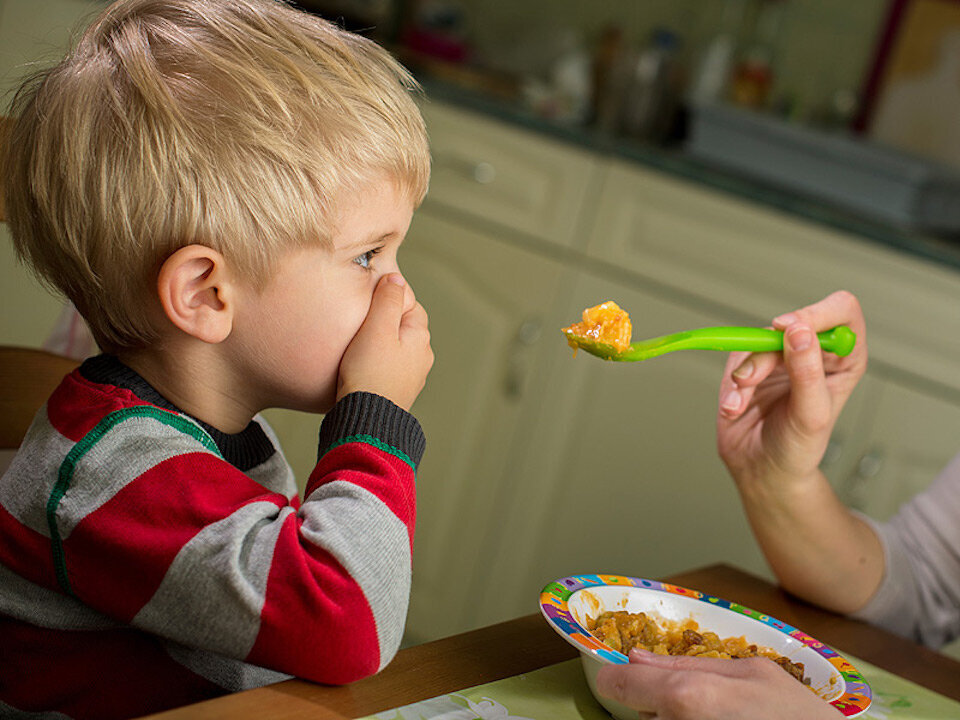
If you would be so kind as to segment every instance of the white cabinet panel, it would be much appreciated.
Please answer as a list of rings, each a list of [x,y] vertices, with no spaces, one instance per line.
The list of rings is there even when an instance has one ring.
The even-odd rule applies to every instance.
[[[470,624],[472,580],[486,573],[490,559],[485,537],[490,527],[498,523],[501,512],[496,503],[504,477],[508,449],[518,436],[520,408],[528,401],[528,386],[537,369],[534,356],[544,339],[542,329],[559,284],[561,265],[424,212],[416,217],[400,255],[401,268],[430,315],[431,342],[437,358],[424,390],[412,409],[427,434],[427,450],[417,476],[418,518],[414,556],[414,577],[408,626],[408,640],[421,641],[457,632]]]
[[[506,487],[513,488],[498,541],[494,571],[498,584],[489,586],[480,603],[480,622],[491,622],[533,610],[538,591],[548,581],[571,574],[599,572],[654,577],[723,560],[763,574],[764,564],[751,535],[734,485],[715,452],[715,419],[719,381],[726,357],[725,353],[682,352],[638,363],[607,362],[558,347],[556,353],[566,355],[545,379],[544,404],[524,420],[530,435],[529,447],[509,466]],[[584,307],[612,298],[635,311],[634,337],[662,334],[667,329],[729,323],[724,319],[681,307],[647,292],[642,283],[626,284],[584,272],[578,276],[563,300],[569,320],[576,320]]]
[[[596,180],[595,173],[599,162],[592,154],[559,142],[546,139],[534,132],[518,130],[467,112],[428,102],[422,105],[430,136],[433,166],[428,202],[440,204],[470,215],[476,220],[495,223],[558,245],[571,246],[578,242],[577,224],[588,190]]]
[[[762,323],[780,313],[812,302],[837,289],[848,289],[859,296],[867,317],[873,361],[894,366],[925,379],[960,389],[960,273],[953,270],[710,190],[651,171],[615,161],[606,176],[597,222],[587,249],[591,256],[713,303],[735,309]]]

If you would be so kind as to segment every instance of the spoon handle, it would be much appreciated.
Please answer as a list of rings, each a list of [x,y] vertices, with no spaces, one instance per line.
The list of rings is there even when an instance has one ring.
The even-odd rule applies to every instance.
[[[709,327],[680,332],[652,340],[633,343],[630,348],[612,359],[625,361],[646,359],[677,350],[692,349],[725,351],[774,352],[783,350],[783,332],[779,330],[753,327]],[[856,334],[847,326],[839,326],[817,334],[822,349],[840,356],[850,355],[856,341]]]

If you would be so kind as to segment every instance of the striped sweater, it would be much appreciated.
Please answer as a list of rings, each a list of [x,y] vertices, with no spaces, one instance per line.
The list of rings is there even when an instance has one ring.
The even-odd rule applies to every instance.
[[[44,711],[72,718],[123,719],[281,680],[288,675],[339,685],[373,674],[385,666],[399,647],[408,601],[415,508],[414,472],[424,449],[423,435],[416,420],[383,397],[354,392],[337,403],[321,424],[319,459],[300,502],[293,475],[269,427],[257,417],[243,432],[229,436],[178,411],[134,372],[109,355],[90,359],[65,379],[38,414],[20,451],[0,482],[0,717],[26,717]]]

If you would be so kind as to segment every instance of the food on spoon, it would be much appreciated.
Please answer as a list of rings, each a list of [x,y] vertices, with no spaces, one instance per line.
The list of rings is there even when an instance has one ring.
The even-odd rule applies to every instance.
[[[804,677],[804,663],[796,663],[769,648],[750,643],[742,636],[722,639],[715,633],[701,630],[695,620],[675,621],[662,619],[656,620],[645,613],[630,613],[623,611],[608,611],[587,620],[587,628],[593,636],[616,651],[626,654],[635,646],[661,655],[680,655],[735,659],[761,656],[769,658],[803,684],[809,685],[811,679]]]
[[[576,338],[585,338],[590,341],[603,343],[611,345],[617,352],[623,352],[630,348],[632,332],[632,325],[628,313],[622,309],[614,301],[608,301],[596,306],[585,309],[582,315],[582,321],[562,329],[568,340],[569,345],[575,349],[580,346]]]

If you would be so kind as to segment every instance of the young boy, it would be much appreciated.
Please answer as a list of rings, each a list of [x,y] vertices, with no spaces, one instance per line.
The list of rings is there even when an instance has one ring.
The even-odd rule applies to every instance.
[[[289,674],[324,683],[346,683],[379,671],[398,649],[407,607],[415,510],[414,472],[425,445],[418,423],[408,412],[432,365],[426,315],[398,272],[397,251],[428,183],[430,158],[409,75],[380,47],[275,0],[119,0],[102,11],[61,64],[26,83],[12,104],[15,120],[4,162],[7,209],[17,250],[42,278],[76,304],[104,352],[66,378],[41,411],[0,487],[0,717],[46,712],[73,718],[131,717],[275,681]],[[319,459],[300,502],[290,468],[258,412],[273,406],[326,414],[319,433]]]

